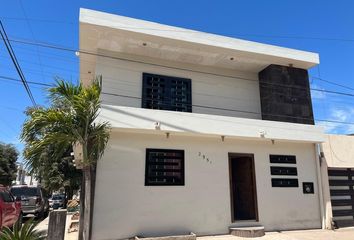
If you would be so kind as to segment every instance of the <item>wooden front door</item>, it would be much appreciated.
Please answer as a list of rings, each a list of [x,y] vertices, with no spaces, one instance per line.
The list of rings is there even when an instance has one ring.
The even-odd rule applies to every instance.
[[[255,180],[254,159],[252,154],[229,154],[230,181],[231,201],[232,217],[232,221],[247,220],[258,220],[257,205],[256,189]]]

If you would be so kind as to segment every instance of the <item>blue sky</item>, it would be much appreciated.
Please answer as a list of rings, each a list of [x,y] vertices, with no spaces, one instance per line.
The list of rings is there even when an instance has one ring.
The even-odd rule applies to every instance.
[[[21,39],[58,45],[78,49],[78,20],[80,7],[88,8],[107,12],[161,23],[181,27],[287,47],[320,53],[320,65],[310,70],[310,80],[312,88],[354,93],[354,91],[318,80],[317,77],[354,88],[354,16],[353,12],[354,2],[349,0],[333,1],[316,0],[312,1],[299,0],[295,1],[261,0],[236,1],[232,0],[205,1],[199,0],[158,0],[82,1],[15,0],[4,2],[0,9],[0,18],[5,26],[10,39]],[[14,144],[22,151],[22,146],[18,138],[22,124],[25,118],[23,112],[31,103],[23,87],[20,83],[3,80],[1,76],[19,78],[1,41],[0,46],[0,127],[0,141]],[[12,43],[27,80],[46,83],[52,83],[55,76],[60,76],[68,80],[78,81],[78,58],[72,53],[21,44]],[[313,102],[316,119],[327,119],[346,122],[354,122],[354,108],[353,97],[348,97],[318,92],[313,92]],[[354,133],[354,125],[319,122],[329,133]],[[45,92],[41,87],[31,85],[31,89],[37,102],[41,104],[47,104]]]

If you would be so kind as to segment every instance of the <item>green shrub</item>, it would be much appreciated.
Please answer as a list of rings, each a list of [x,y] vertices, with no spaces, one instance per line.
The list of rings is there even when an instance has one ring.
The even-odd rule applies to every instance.
[[[17,225],[16,223],[12,230],[11,229],[7,227],[3,228],[2,232],[0,234],[0,240],[45,240],[46,238],[46,231],[42,230],[43,231],[36,230],[35,228],[38,224],[38,222],[34,222],[34,221],[35,220],[31,219],[25,223],[21,226]]]

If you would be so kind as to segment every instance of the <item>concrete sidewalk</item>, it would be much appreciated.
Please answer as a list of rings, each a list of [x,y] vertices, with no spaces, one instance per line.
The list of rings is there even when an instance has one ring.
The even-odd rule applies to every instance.
[[[197,240],[250,240],[254,239],[257,240],[354,240],[354,227],[352,228],[344,228],[332,231],[333,230],[309,230],[293,231],[271,232],[267,232],[265,236],[256,238],[245,238],[228,235],[207,236],[197,237]],[[78,240],[78,232],[68,233],[67,230],[71,220],[70,221],[71,215],[68,215],[66,221],[65,240]],[[49,219],[47,216],[37,227],[37,229],[42,230],[48,230],[48,225]]]
[[[256,238],[246,238],[238,237],[230,235],[206,236],[202,237],[197,237],[197,240],[249,240],[253,239],[258,240],[354,240],[354,228],[344,228],[337,230],[333,231],[329,230],[310,230],[294,231],[272,232],[267,232],[265,236]]]

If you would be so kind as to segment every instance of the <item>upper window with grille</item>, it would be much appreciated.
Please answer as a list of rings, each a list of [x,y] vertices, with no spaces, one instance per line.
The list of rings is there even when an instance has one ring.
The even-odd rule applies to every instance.
[[[147,73],[143,73],[142,108],[157,109],[175,111],[188,112],[192,112],[191,87],[191,80],[189,79],[167,76],[153,74]]]
[[[146,149],[146,153],[145,186],[165,186],[180,185],[184,185],[184,150],[156,149]]]

